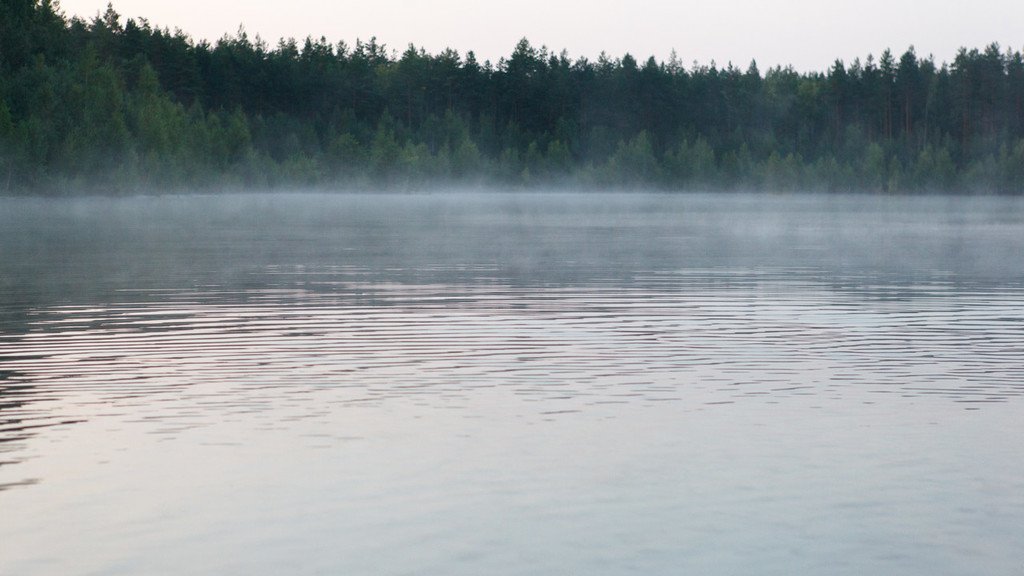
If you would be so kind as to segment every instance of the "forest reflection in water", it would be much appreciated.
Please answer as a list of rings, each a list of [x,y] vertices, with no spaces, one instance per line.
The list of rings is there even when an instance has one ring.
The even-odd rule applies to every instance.
[[[273,572],[298,562],[316,570],[394,573],[662,572],[681,567],[710,573],[896,570],[905,573],[997,571],[1016,567],[1013,551],[1024,547],[1024,454],[1018,442],[1024,387],[1024,218],[1016,199],[613,195],[455,195],[428,196],[265,196],[66,200],[4,200],[0,364],[0,557],[18,573]]]

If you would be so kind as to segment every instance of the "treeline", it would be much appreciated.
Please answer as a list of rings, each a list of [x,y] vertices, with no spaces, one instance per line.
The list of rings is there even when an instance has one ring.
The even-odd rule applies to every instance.
[[[242,32],[210,43],[151,25],[144,19],[123,19],[111,8],[91,21],[65,18],[50,0],[0,0],[0,193],[218,186],[262,187],[319,185],[412,186],[434,182],[486,183],[515,186],[567,183],[598,187],[733,188],[900,191],[975,191],[1024,192],[1024,62],[1021,53],[991,45],[982,50],[960,50],[950,64],[941,64],[910,49],[898,57],[889,52],[847,64],[838,60],[827,72],[799,73],[788,67],[685,66],[678,59],[638,61],[631,56],[572,59],[520,41],[510,56],[492,64],[449,50],[434,55],[411,46],[399,54],[374,41],[332,44],[323,39],[283,40],[273,47]]]

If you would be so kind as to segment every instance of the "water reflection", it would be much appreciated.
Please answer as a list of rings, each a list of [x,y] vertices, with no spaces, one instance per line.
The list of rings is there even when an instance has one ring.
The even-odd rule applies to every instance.
[[[8,382],[12,374],[8,371],[0,371],[0,474],[21,461],[17,454],[23,447],[23,443],[31,437],[31,428],[20,415],[26,404],[20,397],[25,395],[31,387],[15,385]],[[20,481],[0,482],[0,491],[19,486],[29,485],[35,480],[24,480]]]
[[[853,558],[850,573],[883,571],[926,574],[949,566],[957,546],[938,554],[922,534],[959,542],[997,572],[1014,559],[988,551],[1024,540],[1014,514],[1024,510],[1020,444],[1008,441],[1024,395],[1024,290],[1021,203],[1003,199],[725,198],[641,196],[593,198],[492,196],[97,200],[22,204],[0,214],[0,503],[4,510],[0,552],[22,573],[66,573],[84,562],[96,573],[147,572],[168,548],[208,556],[200,572],[269,572],[265,567],[312,557],[325,572],[372,572],[359,558],[390,558],[393,573],[508,573],[511,551],[548,550],[532,571],[613,573],[643,564],[653,574],[686,567],[693,571],[821,572],[836,557]],[[770,563],[730,564],[719,539]],[[815,562],[800,563],[787,550],[809,551]],[[551,564],[582,549],[573,565]],[[209,559],[243,558],[241,566]]]
[[[330,392],[307,396],[308,402],[382,402],[393,397],[412,397],[453,406],[476,389],[500,387],[541,407],[537,413],[555,414],[610,402],[680,402],[692,407],[746,401],[783,402],[794,396],[817,396],[820,402],[879,402],[883,395],[910,398],[932,396],[973,407],[986,402],[1004,402],[1024,394],[1024,315],[1019,288],[960,286],[941,280],[905,285],[859,284],[854,280],[823,282],[805,270],[752,273],[695,271],[638,274],[629,286],[594,281],[582,286],[513,285],[496,281],[459,284],[374,283],[364,280],[369,271],[276,267],[266,270],[267,285],[257,290],[196,289],[128,292],[120,302],[105,306],[60,305],[32,311],[20,335],[5,344],[1,441],[18,447],[35,428],[88,418],[93,406],[102,404],[107,415],[141,411],[155,432],[202,425],[236,411],[271,410],[303,388]]]

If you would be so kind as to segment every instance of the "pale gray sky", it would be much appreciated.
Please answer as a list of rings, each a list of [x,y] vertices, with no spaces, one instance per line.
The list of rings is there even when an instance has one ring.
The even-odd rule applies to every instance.
[[[401,50],[410,42],[434,52],[449,46],[463,53],[473,49],[480,60],[506,57],[521,36],[557,51],[566,48],[572,57],[594,58],[603,50],[616,57],[628,52],[639,58],[666,59],[674,47],[684,63],[732,62],[744,68],[755,57],[763,70],[771,65],[791,63],[800,70],[824,70],[836,57],[849,61],[889,47],[900,54],[912,43],[920,55],[934,54],[938,61],[950,61],[959,46],[982,47],[995,40],[1005,48],[1024,49],[1024,3],[1017,0],[930,0],[863,0],[855,2],[832,2],[824,0],[739,0],[712,2],[634,0],[630,2],[603,0],[530,0],[483,2],[468,0],[307,0],[238,2],[223,0],[116,0],[115,9],[125,17],[147,17],[152,24],[183,29],[195,38],[215,39],[243,24],[251,35],[259,34],[273,46],[280,37],[326,36],[331,42],[376,36],[390,48]],[[91,17],[106,7],[106,0],[63,0],[61,4],[66,14]]]

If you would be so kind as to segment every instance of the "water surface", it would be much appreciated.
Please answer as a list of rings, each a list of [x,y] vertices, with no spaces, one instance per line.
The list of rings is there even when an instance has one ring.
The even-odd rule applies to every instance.
[[[255,195],[0,201],[0,574],[865,574],[1018,574],[1024,564],[1024,202],[1013,198],[626,194]]]

